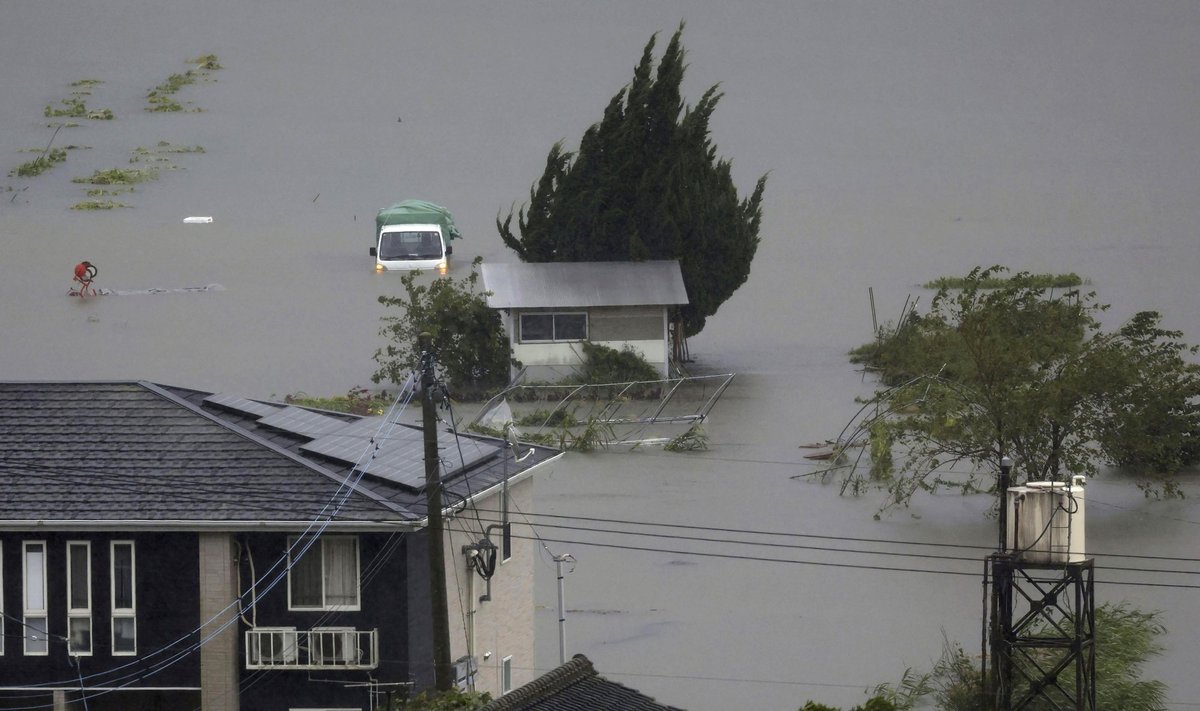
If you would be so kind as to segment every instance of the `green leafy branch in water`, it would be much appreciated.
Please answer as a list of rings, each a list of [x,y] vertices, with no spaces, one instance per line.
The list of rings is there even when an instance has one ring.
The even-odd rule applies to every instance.
[[[156,169],[136,169],[114,168],[107,170],[96,170],[91,176],[74,178],[71,182],[78,183],[100,185],[131,185],[157,179],[158,174]]]
[[[194,64],[194,68],[181,73],[172,74],[162,83],[158,85],[146,95],[148,105],[145,110],[151,112],[180,112],[185,110],[185,106],[173,97],[183,87],[193,84],[200,79],[207,79],[211,72],[222,68],[215,54],[208,54],[188,60],[188,64]],[[191,108],[190,111],[201,112],[201,108]]]
[[[385,391],[375,394],[363,387],[357,386],[350,389],[345,396],[321,397],[314,397],[302,392],[291,393],[284,396],[283,401],[288,404],[317,409],[361,415],[382,415],[391,407],[393,398]]]
[[[89,110],[83,97],[91,94],[90,88],[101,84],[101,80],[89,79],[74,81],[70,86],[76,89],[72,96],[61,100],[56,104],[48,104],[44,109],[44,116],[48,118],[62,117],[85,118],[96,120],[112,120],[114,115],[111,109],[106,108]]]
[[[130,208],[131,206],[126,204],[114,201],[109,198],[104,200],[86,200],[72,205],[70,209],[75,210],[87,211],[106,210],[111,210],[117,208]]]
[[[694,424],[687,431],[674,438],[664,445],[664,450],[670,452],[703,451],[708,449],[708,437],[699,424]]]
[[[55,165],[65,161],[67,156],[66,149],[51,149],[34,159],[26,162],[9,172],[9,177],[31,177],[36,176],[50,169]]]

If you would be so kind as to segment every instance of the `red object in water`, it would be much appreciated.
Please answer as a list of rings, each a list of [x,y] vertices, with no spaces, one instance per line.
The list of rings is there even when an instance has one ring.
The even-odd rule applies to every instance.
[[[98,272],[97,268],[88,261],[85,260],[76,265],[74,269],[74,281],[80,283],[79,296],[86,296],[89,289],[93,294],[97,293],[91,285]]]

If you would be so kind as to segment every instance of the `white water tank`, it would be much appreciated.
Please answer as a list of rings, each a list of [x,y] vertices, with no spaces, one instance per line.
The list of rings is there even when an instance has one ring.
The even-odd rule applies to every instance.
[[[1013,554],[1017,560],[1034,563],[1062,563],[1083,561],[1086,557],[1085,537],[1084,476],[1075,476],[1071,483],[1059,482],[1029,482],[1021,486],[1009,487],[1006,496],[1006,530],[1007,552]]]

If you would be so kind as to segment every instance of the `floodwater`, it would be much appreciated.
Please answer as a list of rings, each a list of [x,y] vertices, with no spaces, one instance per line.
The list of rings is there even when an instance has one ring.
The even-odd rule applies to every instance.
[[[712,122],[713,138],[744,192],[769,170],[761,246],[749,281],[690,344],[698,373],[739,373],[708,424],[711,451],[689,456],[649,451],[572,456],[539,486],[538,513],[572,517],[557,523],[707,538],[708,542],[552,528],[555,519],[537,519],[549,550],[579,559],[566,578],[569,652],[585,652],[604,675],[690,711],[732,708],[794,709],[810,698],[847,706],[863,701],[863,690],[937,658],[944,633],[974,653],[979,640],[981,551],[957,561],[823,551],[724,542],[749,531],[988,545],[996,538],[982,499],[943,496],[874,522],[874,501],[839,498],[834,487],[791,478],[813,469],[797,445],[834,436],[872,386],[845,361],[845,351],[871,337],[871,288],[880,322],[892,319],[926,279],[996,263],[1041,273],[1074,271],[1089,279],[1115,325],[1138,310],[1159,310],[1166,325],[1200,341],[1195,279],[1200,263],[1200,120],[1200,5],[1194,3],[1056,2],[536,2],[204,2],[9,0],[0,14],[0,157],[6,174],[52,140],[42,108],[69,97],[74,80],[99,79],[86,103],[118,116],[60,131],[53,146],[75,145],[66,162],[37,178],[0,177],[0,352],[0,377],[8,379],[137,378],[264,398],[299,391],[328,396],[370,382],[383,294],[397,293],[397,274],[374,275],[367,253],[375,210],[414,196],[449,206],[465,236],[455,257],[510,261],[493,221],[526,198],[553,141],[571,147],[629,76],[649,35],[687,22],[688,101],[719,81],[725,94]],[[1192,558],[1148,567],[1196,570],[1200,485],[1185,502],[1149,503],[1129,486],[1102,478],[1088,490],[1089,546],[1097,555],[1127,553]],[[1175,709],[1200,703],[1197,575],[1100,572],[1097,597],[1164,611],[1167,651],[1148,671],[1169,684]],[[71,178],[126,165],[135,150],[161,141],[205,152],[169,155],[177,169],[116,199],[133,207],[106,212],[68,210],[87,196]],[[144,113],[145,92],[212,52],[224,67],[177,95],[203,112]],[[85,258],[100,267],[98,286],[130,292],[220,284],[222,291],[67,299],[72,265]],[[554,566],[539,566],[539,669],[557,664]],[[668,523],[705,529],[646,529],[610,520]],[[976,575],[922,574],[879,567],[969,572]],[[1168,583],[1177,587],[1122,586],[1119,581]],[[183,224],[186,216],[213,216],[212,224]],[[885,548],[834,540],[832,548]]]

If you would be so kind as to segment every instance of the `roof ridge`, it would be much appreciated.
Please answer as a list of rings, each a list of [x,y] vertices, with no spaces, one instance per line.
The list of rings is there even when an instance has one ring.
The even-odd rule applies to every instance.
[[[512,711],[535,701],[546,698],[587,678],[598,676],[591,661],[584,654],[575,654],[572,659],[529,683],[483,706],[479,711]]]

